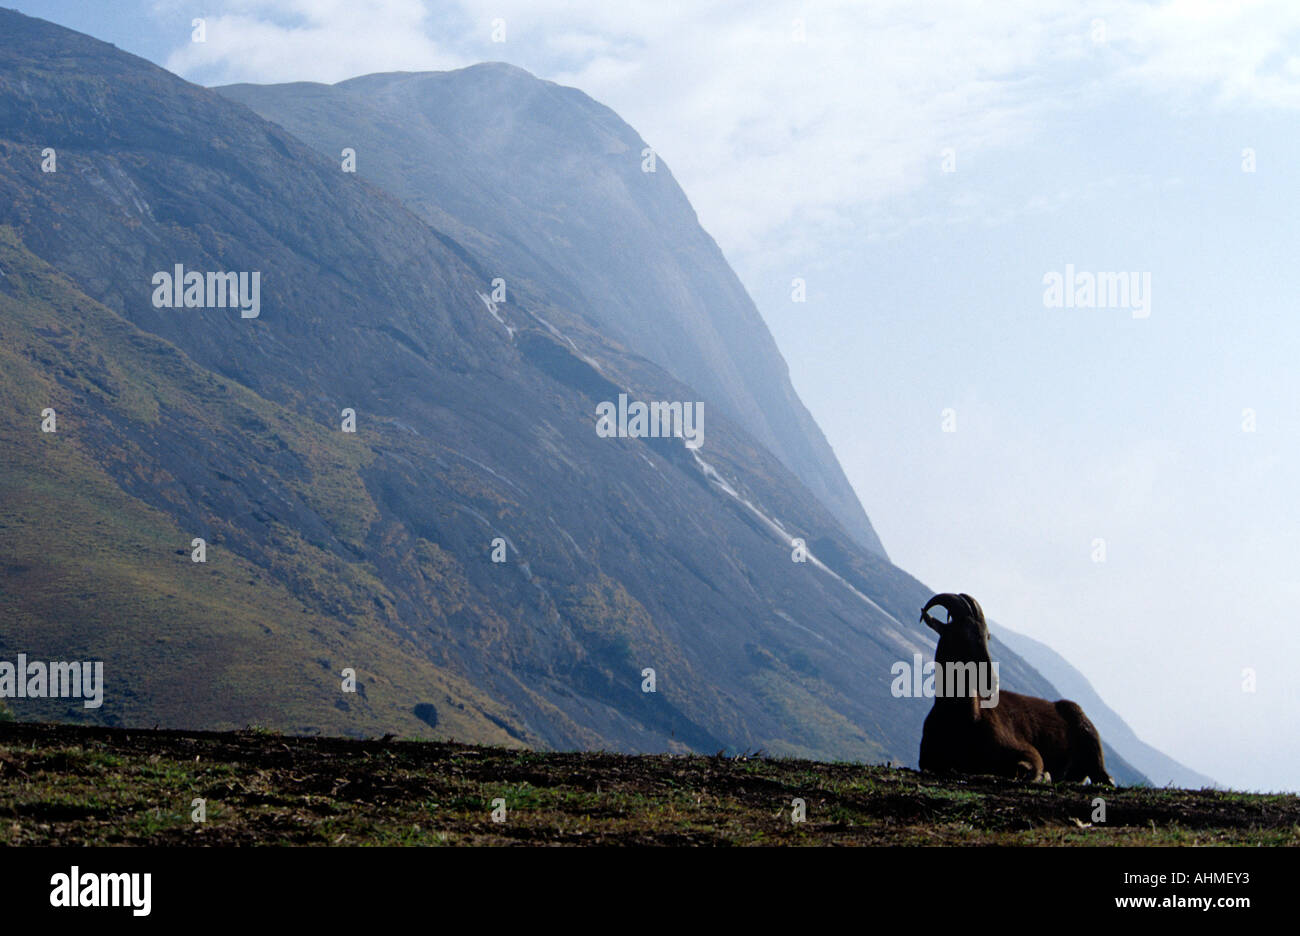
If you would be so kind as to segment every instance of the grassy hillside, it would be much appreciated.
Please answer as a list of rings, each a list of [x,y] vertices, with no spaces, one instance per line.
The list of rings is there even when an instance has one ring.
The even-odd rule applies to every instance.
[[[336,518],[335,529],[361,528],[374,511],[356,469],[368,452],[199,367],[174,346],[146,334],[84,295],[21,246],[11,229],[0,230],[0,546],[0,655],[105,661],[105,701],[102,709],[86,710],[75,700],[27,700],[11,706],[17,719],[61,718],[121,724],[232,728],[269,721],[286,730],[365,735],[389,730],[502,744],[516,743],[493,719],[501,707],[397,638],[382,612],[394,602],[379,582],[306,540],[289,523],[268,522],[275,567],[258,566],[227,545],[241,534],[228,515],[209,510],[194,516],[188,529],[130,492],[137,485],[185,496],[185,482],[158,469],[146,449],[170,438],[178,426],[210,443],[211,453],[190,452],[192,459],[226,459],[220,467],[278,481],[298,493],[311,512]],[[257,464],[230,464],[243,445],[228,437],[248,432],[262,436]],[[208,539],[207,563],[191,562],[190,543],[197,534]],[[413,713],[421,702],[437,706],[437,732]],[[347,666],[356,670],[360,691],[344,694],[339,673]],[[57,412],[57,432],[41,433],[41,411],[49,407]]]
[[[1300,845],[1300,798],[1147,788],[1107,789],[1069,785],[1022,785],[990,778],[938,779],[902,769],[767,758],[536,752],[435,742],[288,737],[261,731],[192,734],[13,723],[0,726],[0,844],[285,844],[312,845],[636,844],[689,845],[744,844]],[[207,822],[191,821],[193,799],[206,800]],[[790,810],[796,797],[806,803],[806,821],[793,823]],[[1106,822],[1093,822],[1093,798],[1106,798]],[[492,821],[493,800],[505,800],[504,822]]]

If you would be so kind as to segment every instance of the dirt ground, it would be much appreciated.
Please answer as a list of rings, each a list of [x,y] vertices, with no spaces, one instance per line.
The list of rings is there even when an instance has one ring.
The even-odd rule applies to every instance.
[[[990,778],[936,778],[897,768],[746,757],[526,752],[449,743],[286,736],[257,730],[217,733],[109,729],[52,724],[0,724],[0,844],[302,845],[717,844],[1226,844],[1300,845],[1300,797],[1208,791],[1014,783]]]

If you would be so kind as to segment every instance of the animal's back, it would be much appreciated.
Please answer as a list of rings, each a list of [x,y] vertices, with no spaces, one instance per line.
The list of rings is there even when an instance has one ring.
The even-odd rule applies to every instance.
[[[1080,781],[1090,777],[1092,782],[1113,785],[1113,781],[1104,765],[1104,752],[1099,733],[1078,704],[1068,700],[1061,700],[1055,703],[1056,710],[1069,727],[1071,734],[1069,749],[1071,756],[1061,779]]]

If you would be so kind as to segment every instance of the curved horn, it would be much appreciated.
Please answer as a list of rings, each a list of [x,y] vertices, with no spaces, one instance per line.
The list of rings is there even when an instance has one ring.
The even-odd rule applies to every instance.
[[[970,606],[961,595],[950,593],[942,593],[932,597],[923,608],[921,614],[921,621],[937,632],[941,630],[942,625],[927,613],[931,608],[936,606],[943,607],[948,613],[950,622],[958,614],[968,615],[972,613]]]
[[[976,619],[983,623],[987,623],[982,608],[976,600],[968,594],[962,593],[960,597],[966,600],[970,605]]]

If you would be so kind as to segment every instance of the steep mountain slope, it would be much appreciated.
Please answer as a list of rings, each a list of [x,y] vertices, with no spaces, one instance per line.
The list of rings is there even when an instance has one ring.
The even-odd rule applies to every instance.
[[[914,616],[930,590],[859,544],[781,462],[736,423],[707,409],[704,448],[692,452],[678,439],[601,438],[594,407],[626,390],[638,399],[698,400],[692,387],[533,298],[543,287],[520,290],[500,306],[486,298],[494,272],[462,245],[252,111],[102,43],[36,20],[0,10],[0,279],[4,379],[0,383],[0,592],[4,654],[105,660],[107,698],[101,710],[66,709],[65,718],[223,728],[244,719],[278,727],[363,734],[384,730],[547,746],[636,750],[750,748],[827,758],[913,761],[928,700],[893,698],[890,667],[932,647]],[[190,270],[259,272],[260,314],[246,319],[234,308],[156,306],[154,276],[179,264]],[[1050,684],[999,645],[1004,688],[1049,695]],[[355,667],[367,694],[339,692],[340,668]],[[208,540],[207,564],[187,561],[192,536]],[[806,539],[813,559],[791,562],[794,537]],[[48,715],[49,705],[14,707],[19,719]],[[57,433],[40,431],[45,408],[58,411]],[[355,410],[356,433],[341,432],[343,409]],[[642,692],[645,668],[655,669],[657,692]],[[505,563],[492,561],[495,539],[506,544]],[[1117,777],[1141,778],[1117,760]]]
[[[755,392],[751,382],[728,380],[704,360],[729,352],[715,344],[744,345],[752,333],[763,339],[754,354],[761,359],[769,339],[749,300],[674,182],[639,171],[643,141],[623,120],[581,92],[538,79],[511,65],[491,63],[451,72],[369,75],[335,84],[235,85],[213,89],[251,107],[334,159],[349,147],[357,153],[358,173],[373,180],[435,226],[453,233],[495,263],[493,269],[558,322],[585,352],[611,332],[637,352],[659,362],[735,412],[752,413],[745,426],[781,456],[800,449],[790,438],[815,437],[814,456],[795,472],[861,544],[884,555],[861,510],[815,424],[806,415],[779,363],[780,380],[757,381],[761,388],[786,387],[796,419],[768,396],[758,407],[737,403]],[[1116,715],[1108,733],[1125,740],[1119,750],[1164,757],[1141,743]],[[789,431],[773,433],[763,430],[768,412]],[[1062,660],[1056,670],[1073,687],[1077,674]],[[666,185],[666,199],[650,199],[651,185]],[[689,321],[665,319],[665,309]]]
[[[553,302],[583,315],[602,332],[691,385],[780,458],[864,548],[886,554],[827,441],[791,386],[786,365],[755,306],[662,160],[656,158],[654,172],[643,171],[645,141],[615,114],[580,91],[540,80],[513,66],[492,62],[453,72],[368,75],[331,86],[303,83],[275,86],[235,85],[215,90],[245,104],[337,161],[346,146],[357,152],[357,174],[376,182],[434,225],[474,248],[511,287],[525,280],[543,286]]]
[[[1082,706],[1107,742],[1124,756],[1127,761],[1145,774],[1154,785],[1190,789],[1202,789],[1220,786],[1214,780],[1187,767],[1141,740],[1116,712],[1103,701],[1086,678],[1050,647],[1034,639],[992,624],[990,630],[1004,644],[1032,665],[1053,684],[1062,696],[1074,700]]]
[[[262,568],[224,546],[225,532],[239,530],[217,515],[182,526],[175,512],[152,506],[123,490],[122,480],[168,488],[178,483],[147,450],[179,438],[202,439],[223,470],[253,474],[294,499],[303,511],[332,513],[362,523],[369,503],[345,498],[349,490],[359,491],[363,453],[343,439],[195,366],[173,346],[127,324],[20,247],[12,228],[0,228],[0,398],[13,418],[0,421],[0,571],[0,658],[11,662],[23,651],[48,659],[104,660],[108,695],[100,721],[117,724],[239,728],[272,720],[281,726],[335,733],[433,735],[429,725],[414,715],[414,698],[438,706],[442,736],[494,738],[497,744],[519,745],[499,723],[503,711],[471,686],[436,666],[413,644],[372,618],[346,622],[294,594],[313,578],[354,577],[354,570],[288,530],[274,570]],[[14,700],[26,717],[78,719],[93,715],[77,699]],[[189,546],[197,529],[213,542],[211,562],[193,563]],[[42,435],[31,417],[54,408],[56,432]],[[340,693],[342,668],[357,669],[358,693]],[[375,584],[354,578],[335,594]],[[285,450],[303,455],[295,464],[285,460]],[[256,425],[255,438],[240,438]]]

